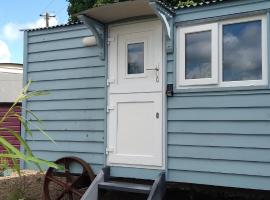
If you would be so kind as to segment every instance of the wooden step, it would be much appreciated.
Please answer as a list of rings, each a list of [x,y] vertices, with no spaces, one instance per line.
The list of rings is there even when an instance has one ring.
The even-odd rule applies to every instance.
[[[98,184],[99,188],[100,189],[104,189],[118,191],[134,193],[149,194],[152,188],[152,186],[150,185],[137,184],[133,183],[119,182],[110,181],[108,182],[103,182]]]
[[[110,180],[110,168],[108,167],[104,167],[96,177],[85,193],[81,199],[82,200],[99,200],[101,196],[101,190],[105,190],[118,191],[141,194],[146,194],[147,196],[147,200],[161,200],[165,193],[165,187],[166,189],[165,180],[165,173],[161,172],[152,185],[142,184],[132,183],[128,182],[124,182],[118,181],[118,182]]]

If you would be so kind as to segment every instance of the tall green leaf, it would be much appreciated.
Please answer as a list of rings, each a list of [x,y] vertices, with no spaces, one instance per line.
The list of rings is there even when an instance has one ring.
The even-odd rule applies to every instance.
[[[4,148],[6,153],[1,153],[0,158],[9,159],[11,160],[13,170],[17,172],[21,176],[19,162],[17,161],[22,160],[28,163],[33,163],[41,171],[41,165],[46,165],[47,167],[51,167],[59,169],[63,169],[63,167],[56,164],[52,162],[36,157],[33,153],[30,147],[25,139],[21,137],[19,133],[12,129],[5,127],[4,124],[10,117],[14,117],[18,119],[21,123],[24,129],[26,134],[33,136],[33,131],[32,133],[31,127],[35,127],[42,134],[51,141],[55,143],[53,139],[41,128],[42,122],[31,110],[23,108],[25,113],[33,117],[36,123],[34,123],[30,120],[25,119],[25,118],[17,113],[16,110],[18,108],[18,104],[22,101],[24,101],[30,98],[49,94],[45,91],[29,91],[30,86],[32,81],[29,82],[23,89],[20,95],[16,99],[15,101],[4,115],[0,120],[0,133],[3,131],[8,133],[16,138],[24,149],[24,153],[19,150],[4,137],[0,135],[0,145]]]

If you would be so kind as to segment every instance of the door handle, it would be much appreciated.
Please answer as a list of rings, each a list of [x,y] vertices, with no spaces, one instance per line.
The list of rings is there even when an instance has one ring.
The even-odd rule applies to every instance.
[[[148,68],[145,70],[154,71],[159,71],[159,68],[157,67],[153,68]]]
[[[156,67],[154,68],[148,68],[145,70],[151,71],[155,71],[156,73],[156,81],[158,84],[159,80],[159,71],[160,69],[159,64],[154,66]]]

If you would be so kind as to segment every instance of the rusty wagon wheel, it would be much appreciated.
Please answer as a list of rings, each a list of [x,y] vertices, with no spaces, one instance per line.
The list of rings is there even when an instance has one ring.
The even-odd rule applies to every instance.
[[[57,170],[53,168],[49,168],[46,173],[43,188],[43,194],[45,200],[79,200],[83,195],[86,190],[95,178],[94,172],[91,168],[88,163],[79,158],[75,157],[64,157],[54,162],[65,167],[65,170]]]

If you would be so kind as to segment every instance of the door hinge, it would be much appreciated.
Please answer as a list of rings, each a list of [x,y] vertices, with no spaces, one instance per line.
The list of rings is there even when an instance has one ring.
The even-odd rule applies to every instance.
[[[112,152],[114,152],[114,148],[107,147],[106,149],[106,153],[107,155]]]
[[[115,83],[115,79],[107,79],[107,86],[110,86],[110,84],[114,84]]]
[[[108,113],[112,110],[114,110],[114,106],[107,106],[107,113]]]
[[[109,38],[107,40],[107,45],[110,45],[110,43],[115,41],[115,38],[113,37]]]

